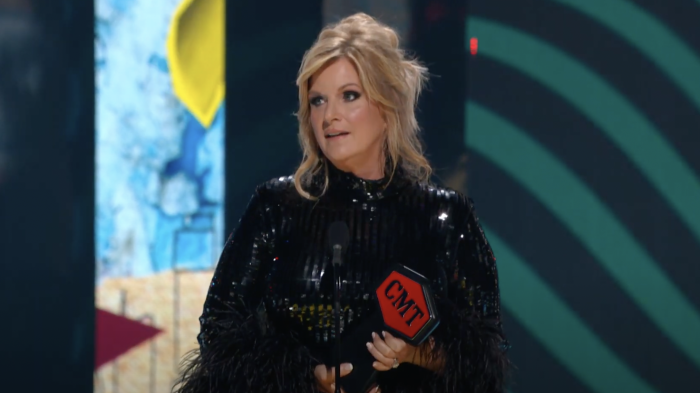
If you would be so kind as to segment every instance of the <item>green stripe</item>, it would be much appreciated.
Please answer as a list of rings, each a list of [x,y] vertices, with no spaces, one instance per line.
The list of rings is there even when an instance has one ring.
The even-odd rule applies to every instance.
[[[617,219],[612,211],[568,168],[549,152],[517,127],[475,103],[468,103],[467,108],[467,145],[500,167],[543,203],[562,224],[569,229],[648,316],[696,365],[700,366],[700,318],[689,302],[638,242]]]
[[[617,393],[622,392],[651,393],[656,391],[625,365],[568,306],[557,295],[537,274],[492,231],[485,227],[485,231],[498,260],[499,282],[503,306],[560,362],[593,391],[601,393]]]
[[[480,53],[510,66],[536,80],[568,101],[591,120],[621,149],[665,199],[699,242],[700,240],[700,183],[689,166],[675,151],[658,130],[623,96],[598,75],[556,48],[531,36],[504,25],[478,18],[470,18],[468,25],[468,36],[475,36],[480,38]]]
[[[622,0],[551,0],[570,7],[589,16],[624,38],[660,68],[694,104],[700,111],[700,59],[686,43],[670,29],[644,10],[630,2]]]

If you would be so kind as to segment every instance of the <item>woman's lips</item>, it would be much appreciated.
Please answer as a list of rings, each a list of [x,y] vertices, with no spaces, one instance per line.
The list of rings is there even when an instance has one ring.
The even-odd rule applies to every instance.
[[[335,139],[343,137],[349,134],[349,132],[341,131],[332,131],[334,132],[329,132],[325,134],[325,138],[328,139]]]

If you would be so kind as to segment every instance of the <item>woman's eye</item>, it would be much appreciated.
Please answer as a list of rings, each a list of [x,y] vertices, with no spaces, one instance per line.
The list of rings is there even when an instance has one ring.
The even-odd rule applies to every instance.
[[[345,91],[343,95],[345,100],[348,101],[353,101],[360,97],[360,93],[355,91]]]
[[[323,101],[322,97],[314,97],[309,100],[311,101],[309,101],[312,106],[320,106],[323,102]]]

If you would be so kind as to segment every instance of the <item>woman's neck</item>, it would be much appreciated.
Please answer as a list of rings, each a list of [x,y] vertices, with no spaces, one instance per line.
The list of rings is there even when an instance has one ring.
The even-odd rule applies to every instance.
[[[341,162],[339,163],[331,162],[335,167],[344,172],[351,173],[360,179],[371,180],[376,180],[383,179],[385,175],[384,170],[385,168],[383,154],[378,160],[364,160],[361,162],[356,163],[350,162]]]

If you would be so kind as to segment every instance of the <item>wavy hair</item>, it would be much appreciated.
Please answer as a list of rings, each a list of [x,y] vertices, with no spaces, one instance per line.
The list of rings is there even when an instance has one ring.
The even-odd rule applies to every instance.
[[[416,60],[408,57],[403,49],[399,48],[399,38],[394,30],[364,13],[356,13],[324,28],[312,46],[303,56],[296,83],[299,89],[299,107],[297,115],[299,126],[298,137],[303,153],[302,161],[294,174],[295,186],[299,194],[308,199],[316,199],[327,191],[328,183],[328,167],[315,137],[310,119],[309,89],[311,76],[328,63],[340,58],[347,58],[356,68],[363,88],[371,102],[377,104],[387,123],[387,131],[385,145],[385,155],[392,180],[398,166],[409,180],[427,181],[433,170],[424,155],[424,149],[419,136],[419,126],[415,116],[415,110],[418,98],[427,80],[427,69]],[[321,172],[325,171],[325,181],[319,196],[311,195],[307,190],[313,178]]]

